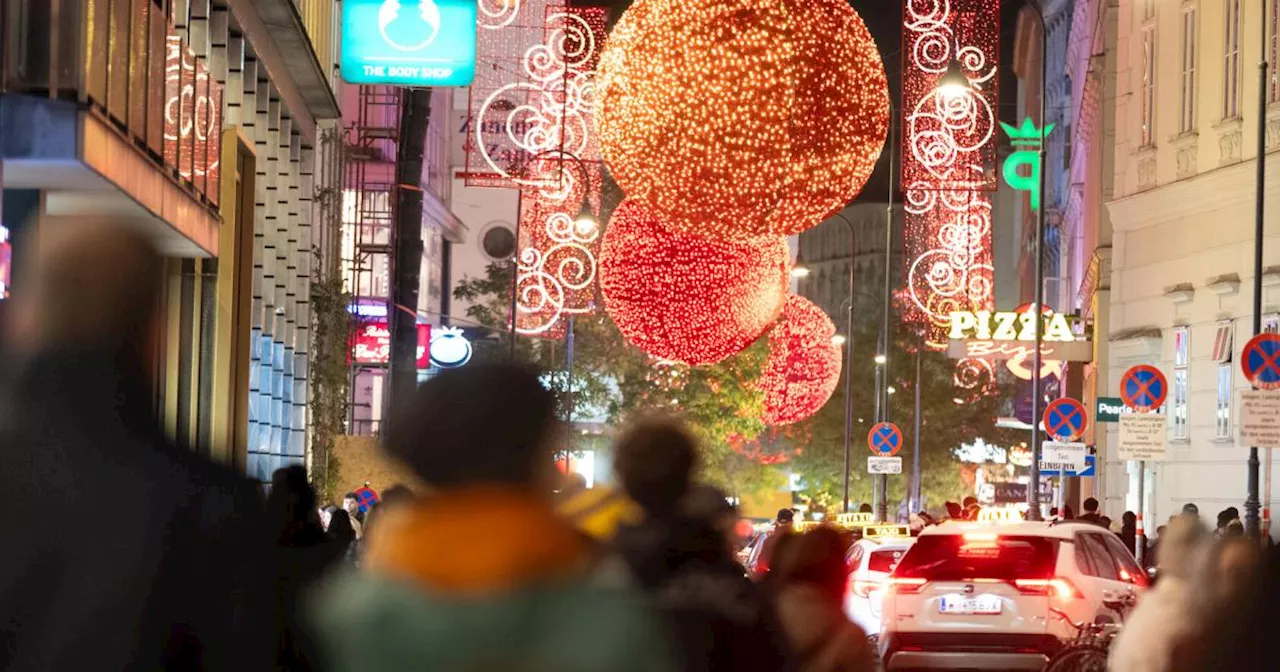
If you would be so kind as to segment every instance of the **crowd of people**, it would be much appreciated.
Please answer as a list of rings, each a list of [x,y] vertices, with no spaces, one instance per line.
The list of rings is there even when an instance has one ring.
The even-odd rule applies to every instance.
[[[876,665],[866,635],[844,615],[847,540],[832,527],[776,536],[767,581],[751,582],[735,558],[732,537],[737,515],[721,492],[696,484],[697,442],[678,422],[663,417],[641,420],[618,438],[614,452],[618,481],[641,511],[609,536],[588,534],[557,512],[552,452],[561,433],[554,396],[534,373],[509,365],[471,364],[427,381],[388,421],[383,448],[415,473],[427,490],[389,489],[371,510],[349,495],[340,507],[322,507],[301,466],[277,470],[264,501],[260,486],[227,467],[169,443],[156,420],[152,372],[162,260],[130,229],[104,225],[73,230],[53,227],[42,238],[5,321],[6,368],[0,388],[0,491],[7,497],[0,535],[10,542],[0,557],[0,669],[16,672],[60,670],[387,670],[575,672],[741,671],[860,672]],[[1144,653],[1166,646],[1164,654],[1113,667],[1117,670],[1274,670],[1270,649],[1280,604],[1280,564],[1234,533],[1230,520],[1216,545],[1192,515],[1171,522],[1160,571],[1168,573],[1134,615],[1133,638]],[[111,258],[112,276],[93,270]]]

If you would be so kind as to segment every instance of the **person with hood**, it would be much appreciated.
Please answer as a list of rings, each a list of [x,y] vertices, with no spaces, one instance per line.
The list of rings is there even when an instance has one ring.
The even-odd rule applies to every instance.
[[[723,531],[713,521],[693,519],[680,510],[689,493],[696,460],[696,442],[681,424],[668,419],[651,418],[632,425],[616,442],[614,467],[626,493],[645,512],[642,522],[620,528],[613,543],[621,566],[615,570],[619,580],[644,593],[663,616],[670,632],[680,645],[681,669],[690,672],[717,672],[776,671],[784,668],[786,646],[777,633],[767,602],[755,586],[745,577],[727,545]]]
[[[556,512],[552,499],[553,449],[564,433],[556,420],[556,400],[536,373],[515,366],[476,364],[443,371],[422,385],[393,412],[384,435],[385,449],[419,476],[432,495],[385,510],[358,572],[347,572],[322,587],[310,612],[318,627],[318,643],[328,672],[388,670],[555,672],[665,672],[671,669],[671,649],[654,616],[637,597],[592,584],[585,572],[587,551],[580,534]]]
[[[870,672],[875,669],[874,655],[865,632],[845,615],[843,607],[849,574],[845,564],[846,545],[840,532],[828,526],[821,526],[803,534],[793,535],[781,551],[773,579],[776,592],[775,600],[779,619],[791,648],[795,668],[801,672]]]
[[[161,337],[163,259],[136,228],[117,222],[89,219],[43,225],[15,289],[3,339],[7,342],[0,399],[0,491],[6,499],[0,535],[9,542],[0,557],[0,669],[10,672],[61,670],[269,670],[274,659],[272,532],[266,522],[259,486],[230,469],[167,441],[155,412],[156,346]],[[106,526],[94,518],[105,507],[117,513]]]
[[[1171,522],[1161,540],[1159,581],[1144,594],[1112,645],[1108,660],[1108,669],[1112,672],[1170,672],[1181,669],[1179,662],[1198,649],[1201,636],[1206,626],[1202,602],[1205,590],[1201,580],[1200,570],[1207,546],[1208,534],[1196,518],[1180,516]]]

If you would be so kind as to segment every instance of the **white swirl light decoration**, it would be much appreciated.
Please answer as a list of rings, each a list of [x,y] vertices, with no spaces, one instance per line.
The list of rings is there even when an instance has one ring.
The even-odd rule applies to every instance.
[[[594,251],[600,236],[600,226],[582,227],[565,212],[553,212],[546,220],[544,229],[545,237],[553,244],[544,251],[532,246],[522,249],[517,267],[517,332],[528,335],[543,335],[555,328],[565,314],[584,314],[594,309],[589,305],[571,305],[566,299],[573,293],[590,288],[596,280],[597,262]]]
[[[497,30],[510,26],[516,19],[520,13],[522,0],[478,0],[477,4],[478,14],[478,27],[482,29]]]
[[[501,118],[509,144],[526,157],[554,150],[584,158],[593,155],[590,139],[595,92],[593,65],[599,47],[593,26],[583,17],[570,13],[557,13],[548,17],[548,26],[554,26],[545,41],[528,49],[523,56],[521,67],[532,81],[508,84],[493,91],[479,108],[477,119]],[[483,136],[484,124],[476,123],[473,132],[476,151],[494,173],[518,185],[539,186],[545,183],[546,177],[524,169],[522,165],[501,165],[490,153],[490,148]],[[495,103],[522,99],[526,101],[501,110]]]
[[[217,141],[220,114],[215,87],[222,86],[210,78],[210,72],[196,58],[194,51],[184,45],[181,36],[171,32],[166,39],[165,89],[167,98],[165,102],[163,136],[166,160],[177,166],[180,176],[185,179],[213,174],[218,174],[220,151],[205,152],[213,157],[213,161],[205,164],[198,160],[191,161],[192,169],[188,169],[186,162],[178,160],[179,146],[194,133],[196,139],[203,143],[213,139]],[[191,117],[182,113],[189,103],[192,110]]]

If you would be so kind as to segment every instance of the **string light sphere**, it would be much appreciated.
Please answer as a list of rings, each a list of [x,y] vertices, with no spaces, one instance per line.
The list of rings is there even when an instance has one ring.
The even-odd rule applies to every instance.
[[[647,203],[667,226],[686,233],[742,239],[763,235],[791,235],[812,227],[856,196],[866,182],[883,147],[887,130],[889,103],[885,71],[874,41],[859,15],[841,0],[637,0],[624,14],[611,34],[599,64],[597,124],[603,152],[617,182],[629,196]]]
[[[764,422],[771,426],[787,425],[811,417],[829,400],[838,383],[841,370],[841,349],[831,341],[836,333],[835,325],[820,308],[806,299],[793,295],[787,299],[782,316],[769,335],[770,352],[759,383],[765,394]]]
[[[670,231],[643,204],[627,198],[615,210],[606,229],[599,258],[599,280],[608,313],[626,339],[642,351],[657,358],[695,365],[716,363],[740,351],[756,340],[781,313],[788,289],[790,257],[786,240],[773,235],[741,242],[709,239]]]

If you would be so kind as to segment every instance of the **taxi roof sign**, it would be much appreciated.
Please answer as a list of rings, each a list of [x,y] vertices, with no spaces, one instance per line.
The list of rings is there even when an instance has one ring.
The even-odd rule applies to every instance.
[[[878,539],[909,538],[911,535],[909,526],[905,525],[871,525],[863,527],[863,539]]]
[[[837,525],[851,527],[870,524],[874,523],[874,514],[870,513],[851,513],[840,513],[835,516],[835,522]]]
[[[983,509],[978,512],[977,522],[984,523],[1001,523],[1020,522],[1024,519],[1022,513],[1016,509],[1012,508],[993,508],[991,509]]]

